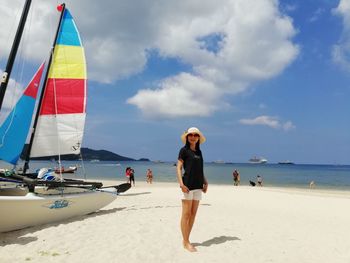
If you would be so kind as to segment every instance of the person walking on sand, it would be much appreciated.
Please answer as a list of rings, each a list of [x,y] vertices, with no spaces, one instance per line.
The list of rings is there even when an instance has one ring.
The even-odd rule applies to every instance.
[[[207,193],[208,183],[204,174],[202,153],[200,149],[200,144],[204,143],[206,139],[199,129],[194,127],[191,127],[181,135],[181,140],[185,145],[179,151],[177,167],[177,177],[182,193],[182,214],[180,223],[183,240],[183,244],[184,248],[191,252],[197,251],[195,247],[190,242],[189,238],[194,223],[200,200],[201,200],[202,192]],[[184,174],[182,174],[182,169],[184,169]]]
[[[147,180],[147,184],[148,183],[152,184],[153,178],[153,174],[151,169],[147,169],[146,176]]]
[[[263,186],[263,178],[259,175],[257,175],[257,185],[259,186]]]

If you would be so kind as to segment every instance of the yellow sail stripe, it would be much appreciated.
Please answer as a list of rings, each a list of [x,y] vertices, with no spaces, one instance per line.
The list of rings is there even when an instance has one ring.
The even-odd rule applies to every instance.
[[[50,68],[48,77],[51,78],[76,79],[86,79],[86,63],[84,53],[84,48],[80,46],[57,45],[55,48],[52,64]]]

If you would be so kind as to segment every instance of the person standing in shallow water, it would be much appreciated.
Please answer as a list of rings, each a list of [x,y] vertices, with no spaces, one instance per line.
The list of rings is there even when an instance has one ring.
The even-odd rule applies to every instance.
[[[198,128],[192,127],[187,130],[181,137],[182,142],[185,144],[180,150],[178,157],[177,168],[177,177],[182,193],[182,213],[180,226],[183,238],[183,244],[184,248],[191,252],[197,251],[195,247],[191,243],[189,239],[192,228],[194,223],[200,200],[202,196],[202,192],[207,193],[208,183],[204,175],[202,151],[200,149],[200,144],[205,142],[206,138],[204,136],[199,130]],[[181,173],[184,168],[184,174]]]

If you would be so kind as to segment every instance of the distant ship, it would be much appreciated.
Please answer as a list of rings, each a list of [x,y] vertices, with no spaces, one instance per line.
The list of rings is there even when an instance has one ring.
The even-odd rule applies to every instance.
[[[254,164],[262,164],[267,163],[267,159],[263,158],[254,157],[250,159],[249,158],[249,163]]]
[[[215,160],[217,161],[213,161],[213,163],[218,164],[223,164],[226,162],[222,160]]]
[[[295,164],[291,161],[287,160],[283,161],[278,162],[278,164],[284,164],[282,165],[287,164]]]

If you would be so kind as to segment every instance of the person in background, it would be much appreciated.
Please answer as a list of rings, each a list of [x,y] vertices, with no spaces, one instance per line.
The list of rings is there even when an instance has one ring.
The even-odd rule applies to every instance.
[[[257,185],[259,186],[263,186],[263,178],[259,175],[257,175]]]
[[[130,168],[130,185],[132,182],[134,187],[135,185],[135,174],[134,176],[135,172],[134,169]]]
[[[131,183],[130,178],[130,172],[131,168],[129,167],[127,167],[125,172],[126,180],[127,178],[127,183]]]
[[[233,172],[233,175],[234,185],[237,186],[240,184],[240,176],[239,172],[235,169]]]
[[[202,192],[207,193],[208,183],[204,175],[202,151],[200,149],[200,144],[204,143],[206,139],[202,133],[200,132],[198,128],[192,127],[187,130],[181,137],[182,142],[185,144],[180,150],[178,157],[177,170],[177,177],[182,193],[182,210],[181,223],[180,223],[183,240],[183,244],[184,248],[191,252],[197,251],[195,247],[190,242],[189,238],[194,223],[200,200],[202,196]],[[184,169],[184,174],[182,174],[182,169]]]
[[[147,184],[148,183],[152,184],[153,178],[153,174],[151,169],[147,169],[146,176],[147,180]]]
[[[309,184],[310,189],[314,189],[315,187],[315,182],[313,181],[312,180]]]

